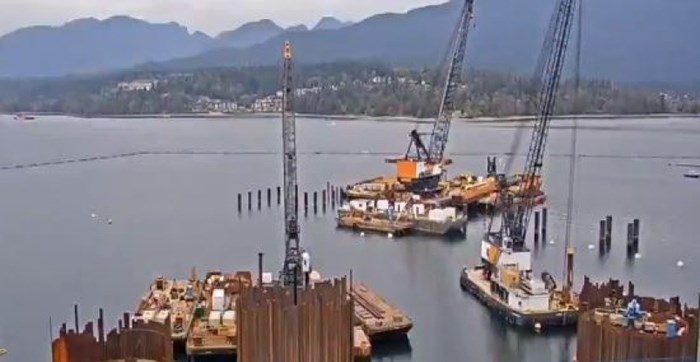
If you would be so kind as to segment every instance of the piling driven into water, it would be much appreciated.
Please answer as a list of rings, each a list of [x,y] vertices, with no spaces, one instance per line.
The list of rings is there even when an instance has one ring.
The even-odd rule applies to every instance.
[[[116,361],[132,361],[173,362],[173,351],[169,319],[162,323],[150,323],[137,320],[132,321],[130,314],[124,313],[123,320],[119,320],[119,327],[105,333],[102,308],[100,310],[98,322],[98,334],[95,338],[93,322],[86,323],[82,332],[73,329],[67,330],[65,322],[60,329],[58,338],[52,341],[52,362],[93,362]],[[77,322],[77,306],[74,316]]]

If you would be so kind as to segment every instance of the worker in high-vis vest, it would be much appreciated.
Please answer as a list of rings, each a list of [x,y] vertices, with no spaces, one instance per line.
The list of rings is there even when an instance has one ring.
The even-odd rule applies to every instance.
[[[302,255],[302,269],[304,276],[305,286],[309,286],[309,280],[311,269],[310,254],[305,250],[303,250]]]

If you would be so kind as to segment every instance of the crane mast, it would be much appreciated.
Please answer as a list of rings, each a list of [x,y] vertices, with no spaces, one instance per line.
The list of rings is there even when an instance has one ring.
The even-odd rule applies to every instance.
[[[437,163],[442,161],[448,138],[452,118],[455,108],[454,100],[458,84],[461,78],[464,61],[468,35],[474,10],[474,0],[466,0],[461,15],[457,30],[451,43],[451,49],[449,63],[447,70],[439,112],[431,134],[430,142],[428,148],[428,160]]]
[[[297,166],[295,119],[294,109],[293,68],[292,62],[293,58],[292,49],[290,42],[285,42],[283,53],[283,91],[282,100],[283,158],[284,188],[285,251],[284,263],[280,277],[281,282],[286,285],[294,285],[301,282],[301,255],[299,245],[299,236],[300,230],[298,220],[298,211],[296,206]]]
[[[553,18],[543,46],[545,50],[542,53],[545,57],[539,78],[539,94],[537,100],[538,113],[535,123],[527,154],[523,176],[526,182],[521,183],[521,188],[527,188],[539,180],[550,122],[554,110],[557,93],[565,60],[567,47],[571,31],[576,0],[559,0],[556,5],[555,14]],[[503,217],[500,233],[501,241],[506,237],[510,238],[514,249],[524,248],[528,223],[533,207],[533,200],[529,197],[524,197],[523,201],[514,210],[512,196],[507,194],[507,187],[503,187],[501,198],[507,211]]]

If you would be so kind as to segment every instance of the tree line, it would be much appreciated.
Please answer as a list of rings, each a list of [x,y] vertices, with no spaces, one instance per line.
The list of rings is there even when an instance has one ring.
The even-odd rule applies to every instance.
[[[238,103],[242,110],[249,106],[257,99],[273,95],[280,89],[281,77],[278,67],[240,67],[203,69],[177,73],[152,71],[130,72],[106,75],[23,80],[0,80],[0,112],[47,112],[82,115],[174,114],[191,112],[202,99],[212,99]],[[437,114],[442,90],[442,74],[434,69],[396,69],[377,63],[339,62],[335,63],[297,66],[295,77],[295,88],[308,90],[296,97],[297,112],[332,115],[351,114],[355,115],[433,117]],[[558,114],[586,113],[591,114],[640,114],[681,112],[686,113],[700,113],[700,93],[686,93],[663,92],[658,88],[616,84],[608,80],[585,79],[581,81],[577,91],[572,81],[564,81],[561,87],[556,110]],[[536,113],[535,103],[536,92],[529,77],[518,74],[468,70],[460,81],[455,101],[458,112],[464,117],[530,115]],[[146,79],[155,83],[151,90],[126,90],[119,88],[119,83]]]

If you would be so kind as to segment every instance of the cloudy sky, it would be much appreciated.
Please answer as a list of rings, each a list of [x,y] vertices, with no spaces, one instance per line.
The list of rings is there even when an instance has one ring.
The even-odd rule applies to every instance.
[[[115,15],[127,15],[156,22],[176,21],[193,30],[199,30],[212,35],[224,30],[229,30],[248,21],[269,18],[283,26],[289,26],[303,23],[312,27],[321,16],[331,15],[345,21],[350,20],[357,21],[380,12],[403,12],[419,6],[442,3],[447,0],[0,0],[0,35],[22,27],[32,25],[59,25],[76,18],[87,17],[105,18]]]

